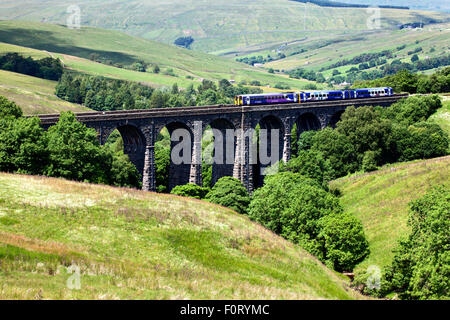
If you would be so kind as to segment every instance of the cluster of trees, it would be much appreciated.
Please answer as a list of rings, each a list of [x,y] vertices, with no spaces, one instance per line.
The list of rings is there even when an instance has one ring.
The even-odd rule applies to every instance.
[[[104,77],[75,74],[67,72],[65,72],[56,87],[56,95],[62,99],[71,102],[82,104],[92,109],[99,111],[142,109],[159,108],[168,108],[199,105],[229,104],[234,102],[234,97],[239,94],[254,93],[262,93],[261,89],[238,86],[233,86],[228,80],[224,79],[217,84],[209,80],[205,80],[195,89],[192,84],[185,90],[181,91],[175,83],[171,89],[156,89],[134,82],[104,78]]]
[[[321,72],[332,69],[348,65],[360,64],[380,60],[381,58],[388,59],[392,58],[393,56],[392,52],[389,50],[384,50],[384,51],[376,53],[365,53],[357,56],[351,59],[344,59],[327,67],[320,70]]]
[[[190,36],[186,37],[181,37],[177,38],[174,42],[175,45],[183,47],[189,49],[192,44],[195,40]]]
[[[100,146],[94,129],[90,129],[77,121],[73,113],[63,113],[56,125],[51,127],[48,131],[43,131],[38,118],[26,118],[22,116],[21,108],[0,95],[0,171],[9,172],[16,172],[35,175],[44,175],[52,177],[60,177],[72,180],[139,188],[141,184],[141,178],[134,166],[120,148],[114,145]]]
[[[146,72],[150,71],[156,74],[160,72],[160,67],[156,64],[154,64],[148,63],[142,60],[139,60],[130,65],[124,65],[121,63],[115,62],[112,60],[101,56],[100,54],[96,53],[92,53],[89,55],[89,59],[98,63],[104,64],[116,67],[117,68],[123,68],[140,72]]]
[[[50,80],[59,80],[63,73],[63,67],[61,61],[58,59],[54,59],[49,57],[38,60],[34,60],[30,57],[26,58],[22,56],[17,53],[8,53],[0,57],[0,69],[32,76]]]
[[[402,92],[426,94],[427,93],[444,93],[450,91],[450,67],[447,67],[442,70],[436,72],[431,75],[421,75],[412,73],[407,70],[403,70],[394,75],[371,81],[364,81],[356,82],[354,86],[358,88],[367,87],[383,87],[388,86],[393,88],[395,92]]]
[[[315,81],[319,83],[324,83],[327,81],[326,80],[322,73],[319,72],[317,73],[312,70],[306,70],[302,68],[298,68],[292,70],[288,72],[288,74],[290,78],[301,79],[306,79],[311,81]]]
[[[285,54],[281,52],[280,52],[274,57],[272,57],[269,53],[266,58],[260,55],[259,56],[255,56],[240,58],[236,59],[236,61],[251,65],[268,63],[272,61],[280,60],[286,58]]]
[[[375,107],[348,108],[343,114],[335,129],[329,128],[319,131],[311,131],[303,132],[296,143],[299,157],[290,161],[286,166],[286,170],[294,169],[306,175],[311,176],[319,180],[324,181],[340,177],[359,170],[371,171],[384,164],[417,159],[423,159],[441,156],[448,154],[448,135],[436,124],[426,121],[442,104],[438,96],[417,96],[403,100],[388,108]]]

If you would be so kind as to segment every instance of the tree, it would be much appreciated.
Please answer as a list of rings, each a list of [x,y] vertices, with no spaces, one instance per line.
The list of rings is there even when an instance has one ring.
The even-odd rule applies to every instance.
[[[349,107],[342,115],[341,120],[337,124],[336,131],[344,136],[348,137],[348,139],[354,147],[357,155],[358,166],[361,167],[363,158],[366,151],[375,151],[380,157],[377,162],[384,162],[384,163],[392,161],[392,152],[395,147],[392,142],[391,138],[392,126],[391,122],[381,116],[381,111],[372,107],[361,107],[357,108],[353,107]]]
[[[328,181],[330,181],[332,176],[334,176],[331,166],[328,160],[325,160],[321,152],[313,150],[303,150],[299,152],[297,157],[293,158],[286,164],[282,166],[281,171],[288,171],[301,174],[306,177],[314,180],[325,187],[327,187]]]
[[[240,213],[246,213],[248,206],[250,202],[250,198],[247,191],[240,181],[234,178],[230,177],[224,177],[219,179],[210,192],[207,194],[206,199],[211,202],[227,207],[236,211]]]
[[[320,131],[312,137],[312,149],[320,152],[323,154],[324,158],[328,160],[332,169],[333,174],[332,178],[335,178],[347,175],[349,173],[356,171],[358,167],[357,157],[355,147],[347,135],[341,134],[336,130],[329,128]]]
[[[204,199],[209,192],[210,190],[211,189],[198,186],[199,185],[189,183],[189,184],[177,186],[176,187],[172,189],[171,194],[187,197],[198,199]]]
[[[46,135],[40,125],[40,120],[37,118],[20,118],[16,119],[12,116],[4,118],[0,118],[0,171],[13,172],[19,172],[27,174],[43,174],[44,167],[48,161],[47,142]],[[16,110],[13,108],[13,114],[16,114]]]
[[[155,64],[152,69],[153,73],[157,74],[160,73],[160,67],[156,64]]]
[[[401,126],[396,127],[395,133],[397,149],[399,156],[399,161],[408,161],[416,159],[426,159],[446,155],[449,146],[448,139],[448,134],[442,130],[442,128],[438,124],[424,122],[420,122],[405,128]]]
[[[352,271],[355,266],[366,258],[369,254],[369,245],[364,233],[363,227],[360,221],[353,215],[345,213],[339,214],[330,214],[321,218],[319,222],[321,230],[317,237],[324,253],[323,259],[328,266],[335,270],[340,272],[345,271]]]
[[[189,49],[191,45],[194,41],[194,39],[190,36],[186,37],[181,37],[177,38],[174,42],[175,45],[183,47]]]
[[[59,121],[48,130],[48,148],[50,155],[49,160],[49,164],[46,169],[47,176],[60,177],[72,180],[81,181],[86,181],[96,183],[107,183],[108,179],[106,176],[105,168],[111,168],[111,160],[105,151],[101,148],[97,139],[97,134],[94,129],[90,129],[76,120],[75,115],[71,112],[66,112],[61,114]]]
[[[408,126],[421,121],[425,121],[442,106],[442,102],[438,95],[431,96],[413,96],[406,99],[400,101],[394,104],[390,107],[382,110],[382,115],[398,123],[401,123]]]
[[[401,299],[450,299],[450,239],[448,235],[450,228],[450,192],[444,185],[430,190],[425,196],[411,203],[408,223],[411,228],[411,232],[408,238],[399,242],[392,265],[385,270],[382,281],[382,294],[385,295],[391,292],[397,293]]]
[[[414,54],[411,58],[411,62],[413,63],[419,61],[419,56],[416,54]]]
[[[3,118],[9,117],[18,118],[22,116],[22,111],[14,102],[10,101],[6,98],[4,96],[0,96],[0,119]]]

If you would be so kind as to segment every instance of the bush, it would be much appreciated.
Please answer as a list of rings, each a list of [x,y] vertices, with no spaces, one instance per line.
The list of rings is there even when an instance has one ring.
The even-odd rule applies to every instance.
[[[411,233],[406,240],[400,241],[392,265],[386,270],[382,280],[382,295],[393,292],[397,293],[401,299],[450,299],[450,239],[448,235],[450,228],[450,191],[443,185],[432,190],[420,199],[410,203],[411,208],[408,223],[411,228]]]
[[[431,96],[414,96],[400,101],[394,104],[390,107],[382,110],[382,115],[397,123],[400,123],[407,126],[421,121],[425,121],[442,106],[441,99],[436,95]]]
[[[18,118],[22,116],[22,110],[13,102],[2,96],[0,96],[0,119],[3,118],[9,117]]]
[[[234,178],[230,177],[224,177],[219,179],[210,192],[207,194],[206,199],[211,202],[227,207],[236,211],[240,213],[246,213],[248,206],[250,202],[250,198],[247,191],[240,181]]]
[[[321,246],[324,253],[323,259],[329,267],[337,271],[352,271],[355,266],[366,258],[369,254],[369,245],[367,240],[366,240],[362,224],[357,218],[350,214],[331,214],[323,217],[319,222],[321,230],[317,238]]]
[[[187,197],[198,199],[204,199],[209,192],[210,190],[211,189],[198,186],[199,185],[189,183],[189,184],[177,186],[176,187],[172,189],[171,194]]]
[[[378,168],[377,164],[378,162],[377,160],[378,156],[377,152],[373,151],[369,151],[365,152],[362,163],[362,170],[365,172],[369,172],[377,170]]]

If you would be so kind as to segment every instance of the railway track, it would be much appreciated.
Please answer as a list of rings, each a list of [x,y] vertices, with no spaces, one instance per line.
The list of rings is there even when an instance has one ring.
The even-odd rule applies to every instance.
[[[77,113],[75,114],[78,120],[84,122],[110,120],[133,119],[139,119],[151,117],[159,117],[179,115],[181,117],[185,116],[230,113],[251,112],[256,112],[265,110],[269,107],[273,110],[313,108],[348,105],[352,105],[352,102],[357,102],[359,106],[366,103],[372,105],[378,103],[382,104],[397,101],[408,96],[408,94],[397,94],[393,96],[372,98],[345,100],[324,101],[312,102],[300,104],[298,103],[290,104],[246,106],[222,105],[199,106],[175,108],[164,108],[131,110],[109,111],[101,112],[101,111]],[[37,115],[41,120],[41,124],[52,124],[57,122],[59,118],[59,114],[46,114],[42,115]]]

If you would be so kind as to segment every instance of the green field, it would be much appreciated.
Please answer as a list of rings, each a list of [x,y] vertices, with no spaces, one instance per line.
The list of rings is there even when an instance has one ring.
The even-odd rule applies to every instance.
[[[365,9],[355,8],[327,8],[285,0],[261,0],[257,1],[231,0],[211,0],[206,2],[191,0],[133,0],[129,1],[81,0],[76,3],[81,9],[81,21],[83,25],[123,31],[133,35],[172,44],[179,36],[191,36],[195,39],[193,49],[211,53],[230,53],[254,46],[267,47],[312,36],[318,31],[334,32],[339,31],[353,32],[368,29],[367,22],[372,14]],[[66,12],[69,4],[65,0],[33,1],[26,6],[9,0],[0,4],[0,19],[14,19],[65,24],[70,15]],[[396,28],[398,24],[422,21],[448,21],[449,14],[422,11],[382,9],[381,16],[381,28]]]
[[[55,90],[56,82],[33,77],[16,73],[0,70],[0,95],[5,97],[19,105],[24,113],[28,115],[34,114],[53,113],[59,113],[63,111],[75,111],[73,112],[90,111],[86,107],[65,101],[55,96]]]
[[[409,229],[407,225],[409,202],[419,198],[434,186],[443,185],[450,187],[450,156],[423,161],[416,161],[408,163],[401,163],[385,167],[374,173],[350,176],[331,182],[331,186],[339,188],[342,192],[341,202],[345,210],[353,214],[362,221],[371,252],[369,257],[355,268],[355,273],[364,272],[370,265],[375,265],[381,268],[390,264],[393,257],[393,251],[396,247],[399,239],[408,235]]]
[[[326,35],[320,37],[310,38],[299,44],[295,43],[284,48],[283,51],[287,56],[287,58],[267,63],[266,67],[289,70],[302,67],[316,71],[323,67],[328,67],[328,66],[344,59],[350,59],[361,54],[368,53],[376,53],[386,50],[392,50],[394,54],[394,58],[386,60],[390,62],[395,59],[399,59],[405,62],[410,62],[411,56],[407,53],[420,47],[424,50],[418,54],[420,59],[436,57],[449,53],[450,47],[450,23],[426,26],[424,29],[400,30],[384,30],[373,32],[362,32],[349,35],[344,35],[337,37]],[[348,70],[359,65],[348,65],[337,68],[343,74]],[[259,55],[266,56],[272,52],[263,50],[262,52],[253,53],[246,56]],[[290,56],[289,55],[301,49],[307,50],[306,52]],[[323,73],[326,77],[331,75],[334,68]],[[396,48],[405,45],[405,48],[399,50]],[[332,43],[338,38],[340,42]]]
[[[365,298],[348,287],[348,280],[328,269],[316,259],[297,246],[277,236],[243,216],[223,207],[185,198],[124,189],[71,182],[60,179],[14,175],[1,173],[0,179],[0,299],[352,299]],[[73,264],[81,268],[80,290],[70,290],[66,285],[69,275],[66,268]]]
[[[144,82],[155,86],[170,86],[176,82],[181,87],[185,87],[191,83],[200,83],[202,79],[218,80],[223,79],[242,81],[258,80],[265,86],[273,87],[280,82],[287,84],[293,89],[301,89],[309,82],[291,79],[285,76],[271,74],[262,69],[252,67],[224,58],[184,49],[169,45],[130,36],[121,32],[90,28],[83,28],[79,30],[72,30],[62,26],[48,24],[17,21],[0,21],[0,48],[1,52],[8,52],[15,50],[25,53],[29,52],[36,57],[40,55],[49,55],[61,57],[66,67],[93,74],[106,76],[114,78]],[[142,60],[150,64],[158,64],[162,70],[160,74],[138,72],[122,69],[88,60],[92,54],[97,54],[103,59],[127,66],[137,61]],[[170,76],[163,74],[171,68],[176,76]],[[40,53],[27,48],[31,48],[42,51]],[[192,80],[187,79],[186,76],[192,76]],[[8,43],[14,45],[14,47],[8,47]],[[16,48],[21,45],[26,48]]]

